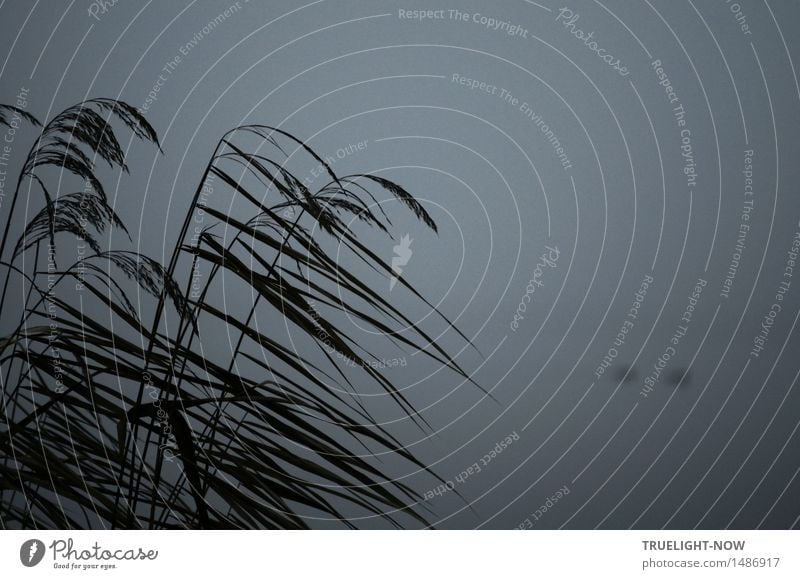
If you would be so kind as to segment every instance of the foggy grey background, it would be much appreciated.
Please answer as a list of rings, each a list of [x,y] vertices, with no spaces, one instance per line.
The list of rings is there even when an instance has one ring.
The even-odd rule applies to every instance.
[[[341,173],[374,171],[397,181],[422,200],[440,227],[437,237],[397,207],[391,207],[396,237],[407,233],[415,240],[403,276],[452,319],[481,352],[464,347],[457,359],[497,401],[411,352],[385,351],[406,364],[385,369],[435,429],[431,435],[413,425],[383,396],[364,396],[365,404],[458,492],[433,493],[436,483],[383,456],[384,467],[422,493],[440,528],[796,528],[800,521],[800,464],[797,321],[800,280],[793,278],[760,356],[749,355],[779,286],[799,221],[800,93],[794,63],[800,54],[800,6],[791,0],[736,3],[744,21],[722,0],[615,2],[392,2],[134,2],[5,2],[0,5],[0,102],[11,104],[21,89],[28,89],[28,110],[43,120],[88,97],[113,97],[143,108],[165,152],[131,141],[127,159],[132,173],[114,182],[114,203],[141,252],[166,261],[198,180],[221,134],[238,124],[256,122],[278,126],[307,141]],[[743,204],[745,150],[753,150],[753,208],[738,270],[727,299],[719,295],[737,242]],[[679,126],[651,62],[660,60],[685,110],[697,175],[695,187],[687,187]],[[652,392],[642,395],[653,366],[668,346],[698,278],[707,280],[691,322]],[[611,367],[598,379],[594,372],[614,342],[645,276],[653,276],[637,318]],[[556,20],[563,6],[580,16],[574,23],[625,66],[630,74],[618,74]],[[556,267],[546,267],[516,331],[510,325],[546,246],[558,248]],[[565,169],[543,131],[519,109],[525,101],[559,139],[572,167]],[[429,313],[387,284],[383,290],[417,320]],[[401,19],[399,10],[443,10],[445,19]],[[499,87],[494,95],[453,82],[455,74]],[[514,441],[474,473],[462,474],[509,436]],[[475,13],[522,28],[514,35],[482,25]],[[389,261],[394,244],[384,239],[372,249]],[[32,133],[19,134],[13,155],[23,155]],[[206,34],[202,29],[231,6],[237,6]],[[338,150],[361,142],[363,150],[337,156]],[[449,8],[469,13],[467,21],[450,18]],[[449,334],[441,339],[458,352],[463,346]],[[501,98],[500,88],[519,99],[517,106]],[[162,74],[157,99],[146,100]],[[308,523],[322,529],[335,523],[321,520]]]

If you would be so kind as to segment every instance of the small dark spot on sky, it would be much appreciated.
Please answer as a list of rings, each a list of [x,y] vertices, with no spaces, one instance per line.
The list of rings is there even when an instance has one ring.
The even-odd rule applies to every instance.
[[[691,374],[689,370],[685,368],[680,367],[671,370],[667,375],[667,383],[671,384],[676,386],[680,384],[680,385],[685,386],[689,384],[691,379]]]
[[[625,364],[620,365],[616,366],[614,374],[615,381],[625,383],[629,383],[636,379],[638,372],[636,367]]]

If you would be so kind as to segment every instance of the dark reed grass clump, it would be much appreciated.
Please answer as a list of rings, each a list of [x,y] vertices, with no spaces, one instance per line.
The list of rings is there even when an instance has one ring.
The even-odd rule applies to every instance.
[[[436,341],[368,282],[364,272],[388,279],[392,267],[356,235],[354,223],[389,236],[393,226],[378,197],[394,198],[425,226],[435,231],[437,226],[423,206],[400,185],[376,175],[339,176],[306,144],[281,129],[257,125],[239,126],[222,137],[199,179],[174,246],[165,264],[114,242],[131,238],[103,185],[100,170],[129,171],[117,133],[122,130],[159,148],[156,132],[134,107],[110,99],[94,99],[69,107],[43,126],[24,112],[30,130],[40,130],[18,175],[0,246],[4,274],[1,304],[0,370],[3,377],[3,420],[0,426],[0,522],[4,528],[307,528],[309,518],[332,519],[349,528],[371,517],[399,526],[430,524],[419,495],[383,467],[398,462],[435,478],[370,412],[359,393],[383,391],[401,415],[428,428],[407,397],[372,362],[379,359],[357,325],[401,348],[418,349],[463,382],[468,375]],[[326,177],[312,189],[292,166],[322,166]],[[401,277],[397,282],[427,308],[435,309]],[[25,223],[19,224],[21,206],[39,207]],[[6,123],[14,107],[0,107],[0,124]],[[439,322],[457,332],[438,311]]]

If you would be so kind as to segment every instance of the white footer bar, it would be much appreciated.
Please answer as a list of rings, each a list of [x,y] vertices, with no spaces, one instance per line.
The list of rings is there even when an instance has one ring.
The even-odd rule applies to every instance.
[[[491,579],[529,577],[639,577],[800,577],[800,534],[796,531],[373,531],[329,531],[295,532],[269,531],[1,531],[0,536],[0,577],[105,577],[117,579],[148,576],[193,579],[199,577],[243,578],[247,577],[359,579],[407,578],[472,578]]]

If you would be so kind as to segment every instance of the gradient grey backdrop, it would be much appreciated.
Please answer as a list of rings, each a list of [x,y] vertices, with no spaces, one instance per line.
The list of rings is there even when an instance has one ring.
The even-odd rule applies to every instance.
[[[437,526],[448,528],[630,528],[782,528],[797,527],[800,514],[800,460],[797,322],[800,278],[793,279],[760,356],[749,354],[780,283],[800,214],[800,92],[793,63],[800,56],[800,6],[792,0],[568,1],[367,2],[326,0],[315,2],[147,2],[122,0],[104,5],[76,0],[69,2],[0,2],[0,102],[12,104],[20,89],[28,89],[29,110],[43,119],[86,97],[114,97],[141,108],[160,135],[164,156],[136,142],[127,155],[133,171],[119,182],[114,202],[142,252],[161,259],[168,253],[203,168],[221,134],[243,121],[279,125],[334,159],[337,172],[379,171],[422,198],[441,228],[438,237],[400,214],[395,234],[411,234],[413,254],[403,274],[465,331],[482,354],[465,348],[457,358],[497,400],[491,400],[411,352],[385,351],[406,364],[387,369],[436,430],[428,436],[405,419],[392,423],[391,430],[460,492],[434,493],[430,477],[411,476],[406,480],[427,498]],[[744,150],[753,150],[754,201],[741,261],[728,298],[719,295],[737,242],[744,197]],[[676,330],[698,277],[707,281],[685,336],[649,396],[643,397],[644,381]],[[695,187],[687,187],[680,129],[651,62],[660,60],[685,110],[697,175]],[[594,373],[621,328],[644,276],[654,279],[614,364],[598,379]],[[573,23],[621,61],[630,74],[620,75],[556,19],[562,6],[581,16]],[[557,267],[547,267],[516,331],[510,325],[545,246],[559,248]],[[546,122],[571,162],[565,171],[544,132],[520,110],[523,101]],[[510,435],[519,438],[468,477],[457,477]],[[389,401],[373,395],[365,403],[387,422],[400,418]],[[421,21],[400,17],[400,10],[443,10],[446,18]],[[494,95],[453,82],[454,73],[499,87]],[[522,27],[516,36],[484,26],[477,14]],[[364,150],[337,158],[337,149],[364,141]],[[402,466],[383,456],[386,470],[403,477]],[[374,250],[390,260],[393,243],[383,241]],[[537,510],[566,485],[568,491],[545,511]],[[449,8],[469,13],[467,21],[450,18]],[[500,98],[501,87],[520,100],[516,105]],[[146,100],[163,74],[157,98]]]

